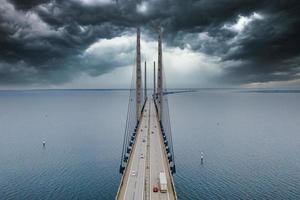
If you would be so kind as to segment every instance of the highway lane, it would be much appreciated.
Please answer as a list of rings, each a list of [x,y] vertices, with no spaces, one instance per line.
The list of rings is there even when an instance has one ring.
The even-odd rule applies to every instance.
[[[136,139],[131,157],[131,163],[129,163],[128,168],[126,172],[126,177],[127,179],[123,188],[123,194],[121,199],[135,200],[139,200],[144,199],[145,185],[144,186],[145,178],[145,165],[146,147],[146,143],[148,128],[148,117],[149,117],[148,113],[149,103],[147,102],[145,106],[145,111],[143,114],[139,128],[138,127]]]
[[[162,142],[162,138],[158,120],[157,115],[153,101],[151,101],[150,120],[150,159],[151,165],[150,169],[151,185],[152,189],[155,186],[159,188],[159,173],[164,171],[167,177],[168,189],[167,193],[163,193],[159,192],[155,193],[151,188],[151,200],[171,200],[175,199],[171,184],[171,181],[168,170],[169,167],[165,155],[164,145]]]

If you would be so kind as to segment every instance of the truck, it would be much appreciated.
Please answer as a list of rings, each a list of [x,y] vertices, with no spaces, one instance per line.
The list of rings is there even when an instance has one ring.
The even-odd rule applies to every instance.
[[[165,172],[160,172],[159,175],[159,182],[160,192],[163,193],[167,192],[167,180]]]

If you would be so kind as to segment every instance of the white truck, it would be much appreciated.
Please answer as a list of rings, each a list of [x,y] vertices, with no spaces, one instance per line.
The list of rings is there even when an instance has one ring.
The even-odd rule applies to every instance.
[[[164,193],[167,192],[167,180],[165,172],[160,172],[159,175],[159,180],[160,192]]]

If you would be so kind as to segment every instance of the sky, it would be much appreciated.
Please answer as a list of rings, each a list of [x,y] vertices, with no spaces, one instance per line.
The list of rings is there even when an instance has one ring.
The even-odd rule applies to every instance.
[[[300,2],[296,0],[0,0],[0,89],[83,88],[126,88],[130,87],[132,71],[135,61],[136,26],[141,28],[141,40],[142,62],[147,61],[148,71],[148,80],[152,80],[152,70],[153,62],[157,60],[157,48],[158,26],[163,29],[163,64],[166,75],[166,81],[169,88],[218,88],[235,87],[258,88],[300,88],[300,11]]]

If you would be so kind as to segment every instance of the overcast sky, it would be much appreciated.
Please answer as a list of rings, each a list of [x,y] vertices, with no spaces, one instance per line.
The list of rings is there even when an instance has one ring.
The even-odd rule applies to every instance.
[[[196,88],[211,87],[293,87],[300,88],[300,1],[294,0],[139,0],[0,0],[0,89],[64,88],[129,88],[135,55],[135,30],[137,26],[141,26],[142,42],[142,61],[147,60],[149,72],[157,56],[157,27],[163,27],[163,55],[168,87],[192,87]]]

